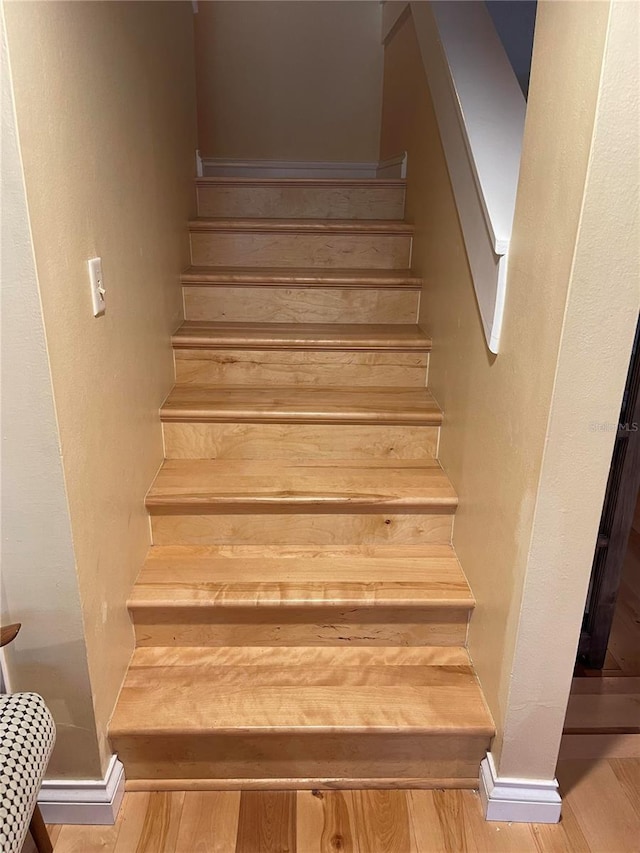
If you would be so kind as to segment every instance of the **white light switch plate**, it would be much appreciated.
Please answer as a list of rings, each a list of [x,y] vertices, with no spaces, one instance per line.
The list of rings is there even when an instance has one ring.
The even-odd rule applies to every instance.
[[[104,314],[106,309],[105,296],[101,258],[97,257],[89,260],[88,265],[92,299],[93,313],[96,317]]]

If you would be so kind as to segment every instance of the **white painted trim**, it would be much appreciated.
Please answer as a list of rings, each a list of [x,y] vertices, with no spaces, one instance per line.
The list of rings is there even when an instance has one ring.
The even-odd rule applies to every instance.
[[[561,815],[561,799],[556,780],[538,780],[498,777],[492,755],[489,751],[480,768],[480,796],[487,821],[497,821],[535,823],[558,823]]]
[[[196,173],[196,177],[203,177],[204,173],[203,162],[199,149],[196,149],[195,153]]]
[[[124,768],[116,755],[112,755],[104,778],[99,780],[58,780],[44,779],[38,798],[38,803],[46,823],[63,824],[111,825],[115,823],[124,794],[125,784]]]
[[[406,179],[407,169],[407,151],[395,157],[379,161],[376,171],[376,178],[395,178]]]
[[[361,178],[369,179],[377,177],[378,162],[302,161],[247,160],[233,160],[202,157],[204,177],[243,177],[266,178]]]
[[[507,279],[507,260],[514,215],[526,106],[521,90],[485,5],[473,2],[435,2],[412,2],[411,7],[423,61],[429,82],[455,197],[487,343],[491,352],[498,353]]]
[[[470,2],[431,2],[431,6],[449,69],[451,81],[457,100],[459,117],[470,161],[496,254],[506,254],[511,237],[524,130],[526,103],[514,72],[484,3]]]

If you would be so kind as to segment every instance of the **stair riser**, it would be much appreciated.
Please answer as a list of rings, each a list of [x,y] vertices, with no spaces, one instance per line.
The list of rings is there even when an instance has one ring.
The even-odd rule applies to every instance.
[[[314,514],[296,513],[278,514],[272,513],[244,514],[187,515],[181,514],[153,514],[151,518],[153,545],[203,544],[218,545],[226,544],[243,545],[303,545],[450,544],[453,519],[451,514],[439,514],[323,513]]]
[[[414,353],[347,352],[343,351],[329,352],[294,350],[243,350],[194,349],[175,350],[176,381],[182,384],[249,385],[258,387],[267,385],[363,386],[367,385],[422,388],[426,385],[428,354]]]
[[[254,322],[375,323],[416,323],[419,297],[418,291],[371,288],[293,288],[287,287],[247,286],[233,287],[183,286],[185,320],[196,320],[244,322],[249,315]]]
[[[215,458],[264,460],[269,458],[290,459],[354,459],[373,458],[422,459],[436,456],[439,430],[437,426],[383,426],[324,424],[278,424],[228,423],[163,423],[165,458],[172,459],[211,459]]]
[[[202,607],[167,608],[160,607],[131,608],[137,646],[338,646],[343,645],[356,646],[442,646],[465,645],[470,609],[438,608],[356,607],[340,608],[321,606],[303,608],[291,607],[206,608]]]
[[[404,215],[404,186],[378,187],[359,188],[352,186],[343,188],[314,186],[310,187],[282,186],[197,186],[198,217],[238,217],[344,219],[402,219]]]
[[[284,233],[270,232],[191,232],[191,263],[196,266],[216,265],[234,267],[260,266],[279,267],[301,267],[318,266],[327,268],[388,269],[406,269],[410,267],[411,235],[396,234]]]
[[[306,783],[313,779],[336,779],[332,787],[354,787],[362,779],[410,780],[415,787],[432,787],[445,780],[477,780],[480,763],[490,744],[486,735],[445,734],[435,735],[403,735],[393,732],[388,734],[347,734],[227,735],[154,735],[142,737],[134,735],[111,736],[112,748],[124,764],[127,780],[166,780],[175,779],[208,781],[245,779],[255,787],[273,787],[274,780],[290,778]]]

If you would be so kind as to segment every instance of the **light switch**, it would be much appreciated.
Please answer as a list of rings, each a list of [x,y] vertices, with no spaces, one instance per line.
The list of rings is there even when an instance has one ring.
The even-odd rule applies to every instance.
[[[93,313],[96,317],[104,314],[106,309],[104,284],[101,257],[89,259],[88,264],[92,299]]]

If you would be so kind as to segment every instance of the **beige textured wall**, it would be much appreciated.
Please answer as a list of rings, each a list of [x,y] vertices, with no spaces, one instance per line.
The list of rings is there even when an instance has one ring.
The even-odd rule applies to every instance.
[[[201,155],[208,157],[260,159],[368,161],[377,160],[382,81],[381,4],[372,0],[321,2],[302,1],[294,2],[223,2],[204,0],[195,18],[199,140]]]
[[[571,268],[526,570],[521,609],[515,601],[509,617],[518,623],[511,673],[503,672],[501,688],[506,708],[503,739],[499,752],[501,775],[520,775],[524,767],[528,776],[546,778],[554,772],[564,719],[615,431],[640,304],[640,112],[637,95],[640,87],[640,5],[623,1],[611,3],[593,131]],[[540,36],[531,82],[538,99],[527,130],[521,191],[523,199],[517,213],[516,232],[522,245],[530,229],[529,211],[551,208],[549,200],[557,191],[542,183],[537,164],[544,159],[558,171],[553,174],[566,190],[575,161],[548,143],[551,128],[558,127],[565,132],[581,114],[580,100],[595,82],[588,75],[573,84],[573,114],[552,114],[553,88],[561,78],[557,57],[573,42],[573,58],[582,59],[584,69],[599,66],[600,40],[589,41],[603,21],[588,3],[589,30],[572,3],[545,2],[538,25]],[[520,251],[522,262],[516,274],[531,285],[524,245]],[[552,268],[538,253],[536,267],[540,277]],[[554,205],[555,220],[561,218],[562,204]]]
[[[493,748],[501,775],[552,778],[613,437],[589,431],[589,422],[616,421],[638,304],[638,293],[622,260],[633,247],[633,241],[617,255],[601,245],[610,273],[593,263],[578,278],[576,244],[582,220],[609,17],[609,3],[541,2],[540,4],[504,324],[500,355],[494,358],[486,348],[460,227],[411,17],[401,25],[386,46],[381,144],[381,157],[402,146],[409,150],[407,212],[417,227],[413,264],[426,278],[419,321],[434,338],[429,384],[445,412],[439,456],[461,497],[453,541],[478,603],[470,628],[469,647],[500,733]],[[618,227],[612,201],[599,185],[592,201],[602,221]],[[571,388],[557,384],[561,373],[570,375]],[[632,42],[617,46],[629,60]],[[606,121],[619,128],[619,119],[608,116]],[[603,276],[617,288],[606,291]]]
[[[89,666],[103,764],[109,751],[105,731],[134,643],[125,602],[150,541],[148,520],[142,500],[164,456],[158,410],[174,379],[169,336],[182,317],[178,272],[187,260],[187,219],[193,213],[192,186],[195,138],[195,102],[192,4],[179,2],[36,2],[5,4],[5,10],[20,140],[68,499]],[[98,254],[103,260],[107,305],[105,317],[93,318],[85,262]]]
[[[50,777],[99,776],[101,771],[69,517],[51,383],[18,142],[4,25],[2,29],[1,245],[0,262],[0,377],[2,404],[0,411],[2,481],[0,499],[2,556],[0,567],[0,623],[22,622],[23,627],[17,639],[5,649],[9,690],[40,690],[57,720],[57,744],[49,766]]]

